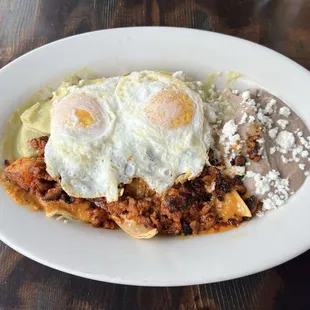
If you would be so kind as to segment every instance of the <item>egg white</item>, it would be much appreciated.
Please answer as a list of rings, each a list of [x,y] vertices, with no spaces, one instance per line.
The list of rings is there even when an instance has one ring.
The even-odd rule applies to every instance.
[[[121,152],[126,151],[132,160],[131,165],[132,169],[135,170],[135,175],[142,178],[155,190],[160,193],[173,184],[176,178],[182,174],[187,173],[189,179],[193,178],[201,172],[206,162],[208,145],[204,142],[204,121],[203,105],[201,97],[187,86],[184,81],[167,74],[149,71],[142,72],[134,72],[119,81],[116,91],[116,95],[121,113],[120,118],[124,120],[121,124],[125,126],[120,131],[128,132],[134,138],[121,145],[120,144]],[[194,112],[193,118],[188,124],[175,128],[166,128],[160,124],[155,124],[146,117],[144,109],[154,95],[165,89],[175,91],[181,91],[188,96],[193,104]]]
[[[118,197],[117,179],[116,174],[111,158],[112,149],[110,140],[113,136],[113,132],[115,125],[117,106],[114,99],[113,94],[119,78],[105,79],[102,84],[94,85],[87,85],[83,87],[70,87],[66,96],[54,102],[53,106],[51,128],[51,134],[45,149],[45,159],[48,173],[55,178],[59,177],[61,182],[62,187],[70,196],[87,198],[104,196],[108,193],[114,197]],[[72,112],[74,107],[87,111],[93,115],[94,125],[86,127],[79,126],[78,122],[72,122]],[[76,100],[81,97],[84,100]]]

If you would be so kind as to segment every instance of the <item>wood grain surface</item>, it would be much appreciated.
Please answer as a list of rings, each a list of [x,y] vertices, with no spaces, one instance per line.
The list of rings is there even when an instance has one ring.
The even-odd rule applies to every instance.
[[[215,31],[241,37],[269,47],[291,58],[310,70],[310,0],[84,0],[0,0],[0,66],[3,66],[17,57],[43,44],[65,37],[94,30],[115,27],[151,25],[180,26]],[[22,256],[0,242],[0,309],[185,309],[297,309],[310,309],[310,251],[283,265],[261,273],[239,279],[214,284],[173,288],[147,288],[108,284],[80,278],[62,273],[41,265]]]

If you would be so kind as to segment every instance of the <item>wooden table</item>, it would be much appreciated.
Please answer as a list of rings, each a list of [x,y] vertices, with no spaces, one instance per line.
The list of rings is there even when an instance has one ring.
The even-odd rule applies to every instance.
[[[187,27],[214,31],[244,38],[269,47],[293,59],[310,70],[310,0],[120,0],[0,0],[0,66],[3,66],[17,57],[41,45],[68,36],[98,29],[129,26],[158,25]],[[97,282],[72,276],[41,265],[26,258],[0,243],[0,309],[170,309],[306,309],[310,309],[310,251],[283,265],[261,273],[235,280],[208,285],[173,288],[150,288],[123,286]]]

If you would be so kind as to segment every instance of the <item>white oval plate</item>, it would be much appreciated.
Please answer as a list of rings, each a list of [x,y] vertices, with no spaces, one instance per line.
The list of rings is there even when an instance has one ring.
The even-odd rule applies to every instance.
[[[116,283],[151,286],[168,286],[198,284],[226,280],[252,274],[285,262],[310,248],[310,207],[309,198],[310,184],[308,179],[301,189],[280,209],[239,228],[225,233],[186,238],[174,237],[157,237],[149,241],[132,239],[121,231],[111,231],[93,228],[89,225],[73,222],[66,223],[46,218],[42,212],[31,212],[13,203],[4,190],[0,191],[0,238],[9,246],[35,261],[59,270],[87,278]],[[284,99],[305,120],[309,127],[310,121],[310,73],[287,58],[264,47],[239,39],[210,32],[185,29],[147,27],[145,28],[123,28],[94,32],[72,37],[52,43],[28,53],[3,68],[0,72],[1,98],[1,110],[0,121],[2,134],[8,115],[32,94],[56,78],[60,79],[81,67],[86,67],[106,76],[137,70],[150,69],[171,71],[182,70],[194,78],[203,79],[209,72],[231,70],[243,73],[259,83],[268,90]]]

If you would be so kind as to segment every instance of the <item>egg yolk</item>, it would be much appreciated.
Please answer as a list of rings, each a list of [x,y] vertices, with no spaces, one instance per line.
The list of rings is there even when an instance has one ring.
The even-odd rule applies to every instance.
[[[144,111],[148,119],[154,123],[161,126],[168,128],[176,128],[185,126],[191,122],[193,118],[194,112],[194,106],[191,100],[187,94],[181,91],[169,90],[162,90],[152,97],[150,103],[145,106]]]
[[[87,127],[93,124],[94,122],[94,120],[92,116],[88,111],[81,109],[75,109],[75,114],[78,118],[79,120],[79,124],[83,126],[83,127]]]

